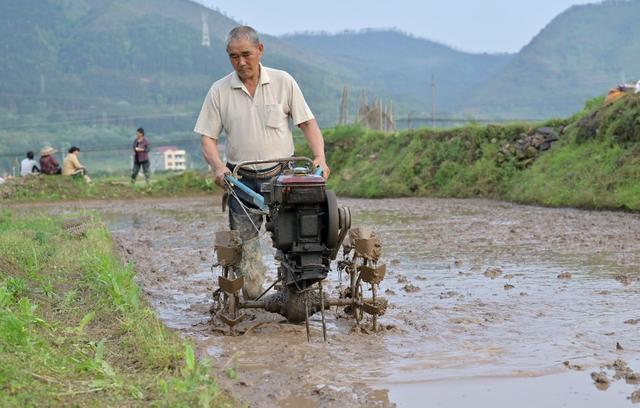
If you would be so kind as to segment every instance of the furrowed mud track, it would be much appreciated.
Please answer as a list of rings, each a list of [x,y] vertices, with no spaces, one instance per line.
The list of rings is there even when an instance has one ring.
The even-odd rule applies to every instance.
[[[223,335],[225,327],[212,320],[208,312],[219,269],[214,269],[213,232],[227,227],[216,197],[210,198],[86,203],[39,208],[49,212],[95,210],[107,221],[125,258],[135,264],[140,286],[164,323],[196,341],[202,356],[210,356],[222,386],[243,403],[253,407],[452,406],[582,406],[631,406],[629,398],[640,386],[615,374],[614,360],[627,362],[631,371],[640,369],[640,215],[618,212],[599,212],[531,207],[482,200],[408,199],[370,200],[339,199],[340,205],[350,206],[356,226],[367,226],[377,231],[384,245],[384,261],[389,271],[380,289],[391,305],[381,320],[384,330],[376,334],[354,329],[354,323],[339,310],[328,312],[328,342],[323,343],[318,314],[312,321],[312,341],[307,343],[304,326],[288,324],[278,315],[251,310],[237,337]],[[270,272],[268,284],[275,278],[275,263],[267,234],[262,242]],[[595,386],[590,373],[603,371],[611,383],[604,392]],[[329,287],[335,295],[339,283],[334,269]]]

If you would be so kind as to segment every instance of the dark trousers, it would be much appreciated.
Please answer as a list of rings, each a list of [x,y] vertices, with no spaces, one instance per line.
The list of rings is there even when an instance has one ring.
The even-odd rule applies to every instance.
[[[148,161],[140,162],[134,161],[133,169],[131,177],[132,182],[135,181],[140,170],[140,167],[142,167],[145,179],[147,181],[149,180],[150,174],[149,167],[150,169],[150,162]]]
[[[82,177],[86,175],[87,175],[86,169],[82,168],[81,168],[77,170],[70,176],[77,177]]]
[[[236,187],[232,188],[242,203],[242,205],[233,195],[229,197],[228,205],[229,211],[229,219],[230,229],[239,231],[240,236],[243,241],[257,237],[259,233],[258,231],[262,225],[263,219],[262,215],[252,213],[249,209],[255,209],[257,208],[248,194]],[[243,175],[241,182],[254,191],[259,192],[262,183],[270,181],[267,179],[261,180]],[[241,206],[248,207],[247,212]]]

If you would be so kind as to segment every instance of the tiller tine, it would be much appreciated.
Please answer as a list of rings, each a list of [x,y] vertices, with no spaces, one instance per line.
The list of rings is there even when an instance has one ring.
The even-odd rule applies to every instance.
[[[361,307],[364,312],[371,315],[378,316],[383,315],[386,311],[387,307],[387,303],[386,299],[378,298],[375,303],[376,304],[366,302],[362,302]]]
[[[227,316],[223,313],[222,312],[218,314],[218,316],[221,320],[232,328],[236,325],[240,323],[244,320],[245,315],[241,315],[235,319],[233,319]]]
[[[240,276],[239,278],[233,279],[229,279],[219,275],[218,280],[219,287],[225,292],[229,294],[236,294],[243,287],[244,283],[244,277]]]
[[[372,284],[380,284],[384,278],[386,274],[386,264],[382,264],[382,265],[375,267],[364,265],[359,266],[360,273],[360,277],[364,282]]]

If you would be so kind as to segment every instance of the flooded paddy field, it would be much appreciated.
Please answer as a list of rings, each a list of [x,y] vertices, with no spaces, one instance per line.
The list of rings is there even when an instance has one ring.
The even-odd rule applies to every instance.
[[[75,212],[79,210],[97,211],[107,222],[125,259],[135,263],[141,288],[163,322],[194,340],[202,356],[210,356],[222,386],[244,403],[255,407],[358,406],[537,407],[542,406],[625,407],[640,399],[640,309],[640,215],[618,212],[600,212],[532,207],[485,200],[411,199],[366,200],[340,199],[339,204],[351,207],[354,226],[367,226],[377,232],[383,243],[387,276],[380,290],[391,306],[380,320],[383,330],[377,333],[354,329],[354,322],[339,309],[327,312],[328,342],[323,343],[319,315],[313,317],[311,343],[307,343],[304,325],[285,324],[279,315],[250,310],[238,337],[224,336],[225,327],[210,319],[209,309],[219,269],[214,269],[213,232],[226,228],[226,216],[220,211],[219,198],[206,198],[84,203],[21,208],[26,211]],[[270,275],[267,282],[275,280],[275,264],[268,234],[261,239]],[[334,296],[341,285],[334,269],[329,287]]]

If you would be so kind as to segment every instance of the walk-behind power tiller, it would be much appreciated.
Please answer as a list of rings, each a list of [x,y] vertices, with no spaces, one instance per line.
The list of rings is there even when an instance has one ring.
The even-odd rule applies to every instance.
[[[252,212],[266,215],[266,230],[271,233],[273,246],[276,250],[276,259],[279,263],[276,281],[255,300],[245,300],[239,296],[245,280],[237,271],[242,255],[242,243],[236,231],[217,231],[214,246],[222,272],[218,279],[219,289],[214,292],[214,306],[211,312],[230,327],[230,333],[235,334],[235,326],[243,320],[242,309],[257,308],[280,314],[293,323],[306,322],[307,337],[309,334],[309,316],[321,312],[323,335],[326,341],[325,310],[332,306],[341,307],[360,324],[365,314],[372,316],[373,329],[378,330],[378,317],[386,311],[386,300],[378,296],[378,287],[387,272],[384,264],[377,265],[381,254],[381,243],[375,234],[364,229],[351,229],[351,214],[349,208],[338,206],[335,193],[328,189],[319,167],[312,173],[312,161],[304,157],[292,157],[277,160],[242,162],[235,167],[233,173],[224,177],[227,185],[226,194],[232,195],[242,203],[235,192],[234,187],[241,190],[249,196],[257,208],[241,205],[247,216]],[[286,170],[262,184],[260,195],[243,184],[238,172],[243,167],[265,163],[283,165]],[[350,284],[342,290],[337,298],[328,296],[323,290],[323,283],[331,269],[331,262],[335,260],[342,246],[344,258],[337,263],[337,271],[347,273]],[[363,295],[363,284],[370,285],[371,297],[366,299]],[[267,294],[276,286],[275,293]]]

